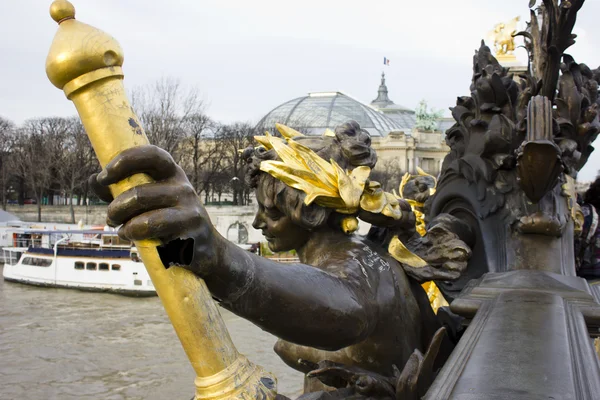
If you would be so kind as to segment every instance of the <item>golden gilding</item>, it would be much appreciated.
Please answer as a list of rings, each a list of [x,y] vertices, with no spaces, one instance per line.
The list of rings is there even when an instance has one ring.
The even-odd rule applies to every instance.
[[[448,306],[448,303],[435,283],[431,281],[421,284],[427,294],[431,306],[436,314],[439,307]],[[424,214],[421,210],[425,205],[412,199],[405,199],[410,205],[416,219],[416,230],[422,237],[427,233]],[[394,248],[388,251],[399,261],[409,265],[413,258],[405,252],[408,251],[398,239],[399,244],[394,242]],[[399,195],[394,192],[394,195],[399,198],[403,198],[403,191],[406,184],[416,176],[406,173],[402,179],[399,188]],[[434,179],[434,187],[429,189],[429,195],[432,196],[436,193],[437,179],[417,166],[417,172],[419,176],[428,176]],[[417,263],[428,265],[423,260]],[[404,260],[398,257],[406,257]],[[392,254],[392,251],[397,252]]]
[[[342,220],[342,229],[344,233],[349,234],[353,233],[354,232],[358,229],[358,221],[355,217],[351,216],[352,217],[347,217]]]
[[[292,139],[296,137],[299,137],[304,136],[303,134],[294,129],[278,123],[276,123],[276,128],[285,139]]]
[[[388,252],[397,260],[402,263],[415,268],[422,268],[428,265],[427,262],[415,254],[405,247],[405,245],[401,242],[397,236],[394,236],[390,242],[388,249]]]
[[[437,285],[432,281],[421,284],[425,290],[427,294],[428,298],[430,302],[430,305],[435,313],[437,314],[438,309],[441,307],[449,306],[449,304],[443,296]]]
[[[583,230],[584,218],[583,212],[580,205],[576,202],[577,194],[575,183],[575,179],[568,175],[564,175],[566,176],[566,181],[561,187],[561,191],[563,195],[567,198],[567,205],[572,219],[574,223],[574,232],[576,236],[579,236]]]
[[[346,171],[333,160],[327,162],[312,150],[294,141],[288,128],[283,125],[277,124],[277,128],[288,140],[281,139],[268,134],[256,138],[259,143],[276,151],[281,161],[266,160],[261,162],[260,169],[286,184],[305,193],[305,204],[309,205],[314,202],[321,206],[334,209],[338,212],[344,214],[355,214],[360,209],[376,214],[380,213],[386,216],[397,220],[401,219],[402,215],[399,202],[395,195],[384,192],[378,182],[368,180],[372,169],[365,166],[358,167],[350,171]],[[428,264],[405,247],[396,236],[390,244],[389,252],[396,260],[413,267],[422,267]],[[352,216],[342,219],[342,228],[345,233],[353,233],[358,227],[358,221]],[[424,227],[422,213],[420,219]],[[425,174],[421,169],[419,173]]]

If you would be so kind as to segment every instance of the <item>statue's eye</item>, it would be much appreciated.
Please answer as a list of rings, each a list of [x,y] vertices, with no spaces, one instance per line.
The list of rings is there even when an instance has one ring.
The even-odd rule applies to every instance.
[[[265,212],[268,218],[272,220],[277,220],[281,218],[283,214],[276,208],[272,207],[274,208],[265,208]]]

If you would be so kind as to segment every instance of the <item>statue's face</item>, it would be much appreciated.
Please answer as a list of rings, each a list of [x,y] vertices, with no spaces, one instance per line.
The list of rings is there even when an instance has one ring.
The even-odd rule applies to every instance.
[[[282,252],[301,248],[307,241],[310,235],[309,231],[293,222],[292,219],[277,208],[268,190],[263,190],[259,187],[256,192],[259,208],[254,220],[253,225],[254,229],[260,229],[267,240],[270,250],[274,252]]]

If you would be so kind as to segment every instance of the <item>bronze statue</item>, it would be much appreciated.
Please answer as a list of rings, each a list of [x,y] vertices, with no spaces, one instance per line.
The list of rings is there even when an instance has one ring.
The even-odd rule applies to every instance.
[[[318,138],[305,138],[295,131],[280,126],[283,139],[268,135],[256,138],[264,147],[245,152],[249,165],[249,179],[255,183],[260,207],[255,224],[265,232],[273,250],[297,249],[304,264],[281,265],[244,251],[219,236],[182,170],[165,151],[147,144],[147,138],[125,96],[123,85],[123,54],[117,42],[105,33],[75,20],[75,9],[67,0],[56,0],[51,7],[51,15],[60,25],[47,60],[47,77],[74,102],[104,171],[91,181],[103,198],[110,201],[108,221],[111,226],[123,225],[119,234],[134,241],[196,373],[196,399],[275,398],[275,380],[236,351],[210,295],[226,307],[282,338],[276,349],[288,363],[303,371],[313,370],[321,381],[341,387],[340,396],[348,389],[360,397],[397,389],[400,394],[423,395],[432,379],[433,370],[441,365],[453,345],[447,341],[419,283],[408,275],[426,279],[459,277],[470,251],[453,230],[468,232],[457,219],[444,215],[432,221],[431,234],[421,236],[414,228],[415,218],[408,203],[382,191],[379,184],[368,179],[377,157],[370,147],[370,136],[354,122]],[[380,245],[353,235],[359,217],[385,228]],[[454,251],[444,255],[435,248],[443,244]],[[375,383],[367,384],[360,377],[366,374]]]
[[[307,193],[290,186],[265,171],[272,171],[278,166],[283,169],[294,167],[281,161],[283,153],[301,149],[306,165],[319,161],[325,170],[331,163],[345,172],[367,167],[362,186],[377,187],[366,179],[377,159],[368,134],[354,122],[337,127],[334,137],[288,137],[288,144],[276,137],[257,138],[269,147],[248,148],[243,155],[248,163],[247,181],[255,189],[259,208],[254,223],[255,229],[261,229],[272,251],[296,250],[302,264],[282,265],[247,252],[223,238],[216,232],[185,174],[166,152],[151,146],[142,146],[124,151],[111,161],[91,183],[105,200],[110,201],[107,220],[111,226],[121,226],[120,235],[130,240],[158,239],[165,244],[158,249],[165,266],[185,266],[205,281],[213,296],[222,306],[247,319],[280,338],[274,349],[286,363],[295,369],[308,373],[323,361],[357,367],[387,377],[393,377],[395,370],[403,368],[415,350],[425,353],[435,333],[440,327],[422,288],[382,246],[347,231],[346,222],[356,216],[386,226],[386,232],[408,238],[407,245],[426,260],[430,260],[427,278],[446,275],[446,267],[455,272],[465,265],[470,251],[451,230],[455,227],[461,228],[461,222],[445,215],[432,222],[433,232],[424,242],[415,230],[414,216],[407,201],[392,202],[396,219],[363,204],[377,197],[372,193],[362,194],[362,204],[349,211],[350,201],[332,193],[315,195],[315,202],[307,205]],[[102,188],[143,171],[157,182],[133,188],[112,200]],[[442,242],[455,244],[454,252],[441,258],[432,248]],[[452,346],[446,341],[443,346],[438,368]],[[304,190],[323,190],[308,177],[311,187]],[[408,265],[409,273],[422,270]],[[309,383],[305,389],[311,391],[315,383]]]

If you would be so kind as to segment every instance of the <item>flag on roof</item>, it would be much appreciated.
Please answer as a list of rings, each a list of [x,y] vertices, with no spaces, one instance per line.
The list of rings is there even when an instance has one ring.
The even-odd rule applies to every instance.
[[[385,57],[384,58],[384,65],[385,65],[389,66],[390,64],[390,60]]]

